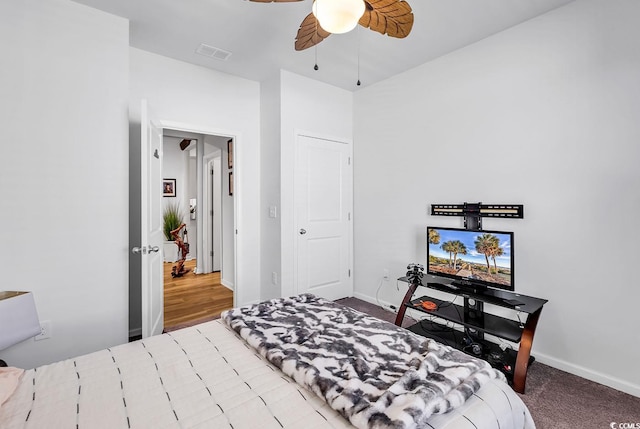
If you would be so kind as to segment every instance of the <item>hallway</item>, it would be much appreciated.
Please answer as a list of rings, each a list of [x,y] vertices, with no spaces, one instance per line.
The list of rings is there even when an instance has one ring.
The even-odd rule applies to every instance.
[[[171,331],[185,326],[217,318],[222,311],[233,308],[233,291],[220,284],[220,272],[197,275],[193,273],[196,263],[196,259],[185,261],[185,267],[190,271],[181,277],[172,278],[171,273],[173,263],[164,263],[164,325],[165,331]]]

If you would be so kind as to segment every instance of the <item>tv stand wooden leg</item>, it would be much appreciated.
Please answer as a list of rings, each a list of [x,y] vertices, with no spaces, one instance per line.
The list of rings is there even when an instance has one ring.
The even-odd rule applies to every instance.
[[[402,323],[405,315],[406,309],[405,304],[410,302],[412,297],[416,290],[419,285],[418,283],[410,283],[408,289],[398,310],[397,316],[395,320],[395,325],[401,327],[402,327]]]
[[[534,334],[542,308],[529,315],[523,331],[514,371],[513,383],[513,387],[516,392],[524,394],[525,392],[525,385],[530,355]]]

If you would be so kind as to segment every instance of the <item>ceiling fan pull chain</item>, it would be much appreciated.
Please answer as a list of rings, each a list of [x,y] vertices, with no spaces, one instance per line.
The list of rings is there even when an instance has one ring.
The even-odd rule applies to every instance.
[[[356,32],[358,33],[356,34],[357,40],[357,81],[356,85],[359,86],[361,85],[360,76],[360,28],[357,28]]]
[[[315,62],[314,69],[316,72],[319,68],[317,62],[317,44],[315,44],[314,47]],[[315,22],[315,26],[316,36],[318,33],[318,23],[317,18]]]
[[[316,72],[319,68],[317,62],[317,45],[314,46],[315,56],[315,61],[314,70],[316,70]]]

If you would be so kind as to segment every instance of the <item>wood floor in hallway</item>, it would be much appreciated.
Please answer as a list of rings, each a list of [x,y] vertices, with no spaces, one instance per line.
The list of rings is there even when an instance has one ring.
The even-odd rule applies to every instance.
[[[175,263],[164,263],[164,325],[165,331],[170,331],[178,328],[213,319],[219,316],[221,312],[233,307],[233,291],[224,286],[220,282],[220,272],[196,275],[193,271],[197,260],[186,261],[185,265],[190,271],[181,277],[172,278],[171,270]]]

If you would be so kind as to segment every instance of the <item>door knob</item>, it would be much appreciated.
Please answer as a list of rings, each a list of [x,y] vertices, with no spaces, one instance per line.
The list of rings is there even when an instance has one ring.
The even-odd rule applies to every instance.
[[[146,247],[144,246],[142,247],[133,247],[131,250],[133,254],[138,254],[143,253],[141,254],[146,254]]]
[[[299,232],[300,235],[302,235],[306,234],[307,231],[306,230],[301,228]]]
[[[148,252],[151,253],[155,253],[159,251],[160,250],[159,246],[149,246]]]

